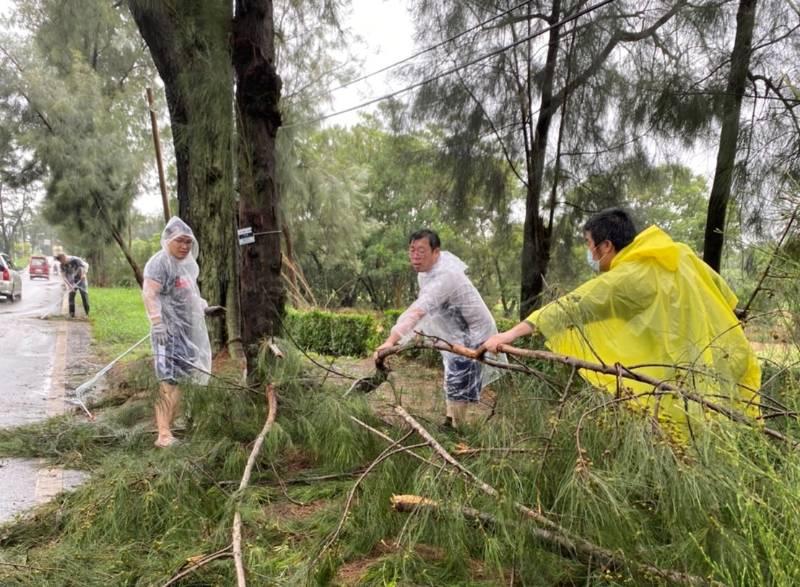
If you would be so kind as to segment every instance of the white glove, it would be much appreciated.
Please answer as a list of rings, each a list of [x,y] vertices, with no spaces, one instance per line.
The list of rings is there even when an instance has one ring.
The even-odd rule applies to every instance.
[[[162,322],[158,322],[158,323],[151,325],[151,335],[153,339],[156,343],[160,345],[164,345],[167,343],[168,331],[166,325]]]

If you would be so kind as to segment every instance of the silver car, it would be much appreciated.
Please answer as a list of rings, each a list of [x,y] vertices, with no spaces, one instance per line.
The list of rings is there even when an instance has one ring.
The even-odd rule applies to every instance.
[[[0,296],[4,296],[13,302],[16,299],[21,299],[22,295],[22,279],[11,258],[6,253],[0,253]]]

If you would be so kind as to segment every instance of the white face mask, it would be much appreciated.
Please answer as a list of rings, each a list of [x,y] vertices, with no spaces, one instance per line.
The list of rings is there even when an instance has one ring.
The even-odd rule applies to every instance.
[[[587,262],[591,269],[596,273],[600,273],[600,260],[593,259],[592,249],[587,247]]]

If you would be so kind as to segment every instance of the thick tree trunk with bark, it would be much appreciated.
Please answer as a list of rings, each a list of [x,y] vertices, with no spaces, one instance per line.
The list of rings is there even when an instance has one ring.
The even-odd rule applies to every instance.
[[[528,182],[521,268],[520,319],[525,319],[541,302],[541,294],[544,288],[544,280],[550,256],[550,229],[545,224],[540,215],[540,204],[543,188],[545,161],[549,131],[553,116],[559,105],[553,98],[553,91],[560,40],[560,27],[555,27],[550,30],[546,62],[542,75],[541,102],[528,164]],[[554,0],[548,22],[555,23],[561,18],[560,0]]]
[[[250,368],[257,354],[259,343],[265,338],[279,333],[285,296],[281,275],[281,220],[279,210],[279,195],[276,188],[275,139],[281,120],[278,105],[282,83],[275,69],[273,6],[271,0],[236,0],[232,52],[237,84],[236,98],[239,126],[238,180],[240,197],[239,212],[239,224],[241,228],[251,227],[256,235],[255,242],[242,247],[240,258],[240,285],[243,320],[242,337]]]
[[[232,151],[233,129],[233,75],[228,51],[231,17],[230,8],[223,3],[215,7],[192,0],[178,0],[171,10],[165,3],[140,0],[128,0],[128,6],[147,45],[164,84],[172,129],[177,171],[177,193],[180,217],[192,227],[200,246],[200,275],[198,281],[203,295],[210,305],[227,306],[226,322],[209,322],[209,334],[215,349],[227,342],[239,343],[239,314],[237,283],[235,216]],[[238,347],[234,344],[231,350],[235,354]]]
[[[737,26],[726,91],[722,101],[723,107],[721,133],[714,178],[709,201],[704,241],[704,261],[716,271],[720,271],[724,239],[726,212],[730,199],[739,135],[741,105],[744,93],[751,52],[757,0],[740,0],[737,16]]]

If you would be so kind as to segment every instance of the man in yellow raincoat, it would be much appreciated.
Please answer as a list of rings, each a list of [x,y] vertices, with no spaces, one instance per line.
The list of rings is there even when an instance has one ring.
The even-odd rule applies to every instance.
[[[637,234],[634,224],[625,210],[614,208],[596,213],[583,226],[587,247],[587,261],[599,274],[573,291],[536,311],[508,331],[491,336],[482,346],[495,353],[499,344],[510,344],[517,338],[537,330],[544,335],[551,350],[595,363],[620,364],[637,372],[703,395],[709,400],[752,416],[758,416],[758,391],[761,376],[759,365],[734,311],[738,299],[725,281],[684,244],[675,242],[655,225]],[[700,406],[673,396],[654,397],[652,386],[625,379],[623,384],[637,396],[631,407],[647,410],[652,415],[657,411],[660,420],[682,428],[689,414],[694,417],[701,415]],[[616,393],[619,385],[616,377],[585,370],[580,375],[590,383]]]

